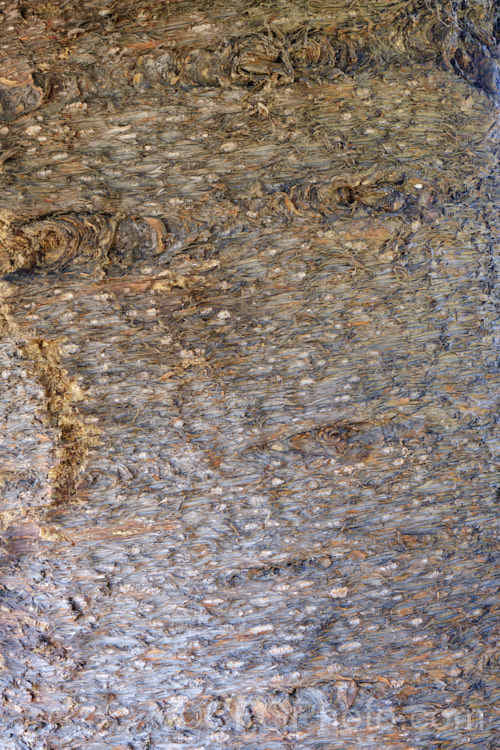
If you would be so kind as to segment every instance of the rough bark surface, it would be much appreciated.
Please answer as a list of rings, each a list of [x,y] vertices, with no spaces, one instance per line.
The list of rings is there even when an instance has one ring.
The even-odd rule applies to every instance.
[[[387,750],[498,749],[498,560],[500,327],[497,4],[489,2],[299,0],[295,2],[23,1],[0,2],[0,264],[1,466],[0,743],[2,750],[168,750],[172,748],[279,750],[307,748]]]

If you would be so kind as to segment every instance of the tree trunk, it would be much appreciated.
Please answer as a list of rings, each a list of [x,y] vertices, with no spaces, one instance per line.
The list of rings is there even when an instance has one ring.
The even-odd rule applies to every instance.
[[[42,2],[2,1],[0,93],[1,450],[1,749],[123,750],[315,748],[384,750],[494,748],[498,729],[498,576],[495,572],[499,487],[499,238],[497,5],[489,0],[464,3],[304,0]]]

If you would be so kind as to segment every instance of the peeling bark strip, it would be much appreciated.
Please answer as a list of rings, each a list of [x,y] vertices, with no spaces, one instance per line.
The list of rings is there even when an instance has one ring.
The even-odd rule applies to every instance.
[[[68,377],[67,372],[60,367],[60,354],[57,342],[40,339],[33,339],[24,346],[24,354],[31,361],[34,376],[45,390],[49,426],[59,428],[60,436],[56,454],[59,461],[50,471],[50,476],[53,486],[53,505],[59,505],[72,499],[78,486],[80,476],[85,466],[89,448],[97,444],[97,430],[86,425],[79,416],[76,404],[85,397],[76,382]]]

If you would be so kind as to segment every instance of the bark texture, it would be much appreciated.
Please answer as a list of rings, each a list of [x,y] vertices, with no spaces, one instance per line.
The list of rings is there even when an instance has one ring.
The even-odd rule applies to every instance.
[[[498,746],[498,559],[500,327],[497,4],[490,2],[299,0],[42,2],[0,2],[0,305],[1,605],[0,737],[2,750],[195,750],[321,748],[332,750],[494,750]]]

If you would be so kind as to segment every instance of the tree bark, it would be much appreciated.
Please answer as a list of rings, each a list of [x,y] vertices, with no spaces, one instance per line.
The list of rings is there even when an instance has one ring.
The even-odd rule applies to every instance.
[[[498,93],[497,4],[484,0],[469,3],[305,1],[53,2],[1,2],[0,139],[0,302],[1,608],[0,735],[5,749],[317,748],[339,749],[494,748],[498,729],[498,576],[495,571],[499,488]]]

